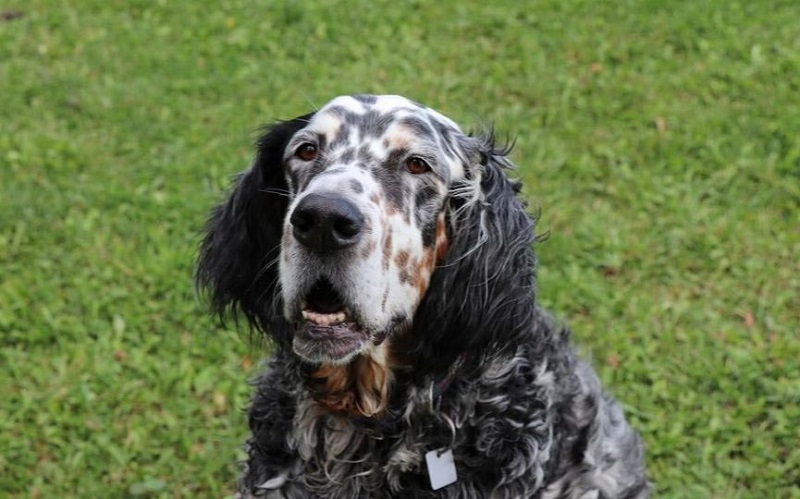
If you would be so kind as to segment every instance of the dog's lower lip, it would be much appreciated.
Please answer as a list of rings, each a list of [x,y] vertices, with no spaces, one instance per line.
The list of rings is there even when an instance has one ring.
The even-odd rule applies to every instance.
[[[370,334],[364,329],[354,322],[343,322],[327,325],[320,324],[307,319],[303,324],[299,325],[295,333],[293,344],[294,351],[302,357],[317,361],[323,358],[332,361],[343,359],[360,350],[369,342]]]

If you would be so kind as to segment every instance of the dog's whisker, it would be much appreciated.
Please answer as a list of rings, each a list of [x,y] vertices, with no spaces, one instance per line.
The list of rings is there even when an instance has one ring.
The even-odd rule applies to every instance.
[[[288,189],[266,188],[262,188],[264,189],[259,189],[259,192],[270,194],[275,194],[281,196],[288,197],[286,198],[291,198],[292,194]]]

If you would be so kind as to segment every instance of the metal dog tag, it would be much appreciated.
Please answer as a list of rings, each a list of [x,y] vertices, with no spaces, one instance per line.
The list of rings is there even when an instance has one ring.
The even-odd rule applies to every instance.
[[[454,461],[452,450],[448,449],[447,451],[439,450],[429,451],[425,456],[429,476],[432,489],[437,490],[457,481],[457,473]]]

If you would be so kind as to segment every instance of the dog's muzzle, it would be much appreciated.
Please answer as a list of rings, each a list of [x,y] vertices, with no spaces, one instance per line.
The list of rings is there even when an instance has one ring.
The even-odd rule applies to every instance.
[[[304,297],[302,305],[302,322],[296,331],[293,344],[295,352],[310,361],[344,361],[363,350],[370,343],[370,333],[357,322],[356,316],[335,284],[323,275]],[[337,253],[354,246],[361,240],[365,225],[365,217],[356,205],[341,195],[334,193],[310,193],[301,199],[292,212],[289,219],[293,236],[312,255],[336,258]]]

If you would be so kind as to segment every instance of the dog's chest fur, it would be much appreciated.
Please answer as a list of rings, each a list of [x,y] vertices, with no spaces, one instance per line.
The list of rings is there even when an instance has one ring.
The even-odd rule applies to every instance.
[[[437,497],[524,497],[542,488],[544,478],[558,471],[547,468],[566,442],[552,431],[555,417],[562,417],[552,408],[564,402],[556,399],[555,383],[578,383],[576,379],[564,378],[566,366],[536,362],[531,351],[520,347],[515,355],[482,360],[460,367],[477,371],[474,375],[453,377],[441,393],[442,379],[430,379],[407,384],[400,378],[385,414],[379,418],[359,417],[333,411],[306,389],[301,367],[286,359],[275,358],[261,381],[250,414],[254,434],[248,444],[250,453],[279,446],[285,450],[285,458],[268,467],[247,470],[243,478],[249,487],[260,485],[268,497],[424,497],[432,494],[424,457],[431,450],[453,450],[459,476],[457,482],[437,492]],[[277,390],[283,393],[282,399],[289,407],[266,406],[263,389],[272,401]],[[574,423],[591,419],[590,415],[571,414]],[[275,420],[279,413],[283,414],[284,421]]]

